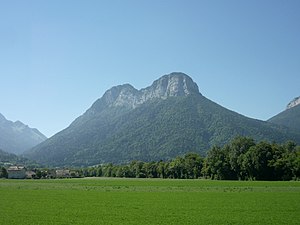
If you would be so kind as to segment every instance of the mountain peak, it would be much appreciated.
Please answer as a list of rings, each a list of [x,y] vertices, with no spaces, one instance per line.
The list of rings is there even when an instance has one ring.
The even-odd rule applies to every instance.
[[[121,101],[125,101],[129,97],[127,96],[132,96],[136,94],[138,92],[132,85],[128,84],[123,84],[125,85],[120,85],[113,87],[107,91],[105,93],[103,96],[105,102],[109,105],[116,103],[115,105],[119,105],[118,104],[117,102]]]
[[[153,82],[153,83],[150,87],[143,90],[141,90],[145,92],[149,91],[152,93],[149,93],[155,97],[162,98],[164,99],[168,97],[175,96],[186,96],[190,94],[195,93],[199,94],[199,90],[197,84],[187,75],[183,73],[179,72],[173,72],[173,73],[166,75],[163,76],[157,80]]]
[[[286,109],[289,109],[294,107],[300,104],[300,96],[295,98],[287,105]]]
[[[173,73],[165,75],[153,82],[151,86],[144,88],[140,90],[135,89],[132,85],[126,84],[115,86],[105,92],[103,96],[95,102],[89,111],[89,113],[101,112],[104,108],[114,106],[123,106],[130,108],[134,108],[150,100],[157,99],[166,99],[169,97],[182,96],[186,96],[192,94],[200,94],[197,84],[187,75],[183,73],[177,72],[173,72]]]

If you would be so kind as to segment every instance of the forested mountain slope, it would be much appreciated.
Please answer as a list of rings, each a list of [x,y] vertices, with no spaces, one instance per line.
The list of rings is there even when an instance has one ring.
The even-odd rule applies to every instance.
[[[71,165],[75,166],[92,165],[109,162],[124,163],[134,160],[150,161],[155,160],[166,160],[191,151],[205,154],[208,149],[215,144],[222,145],[239,135],[250,136],[258,140],[267,140],[280,142],[291,139],[299,142],[299,137],[286,128],[266,122],[251,119],[229,110],[207,99],[199,92],[197,84],[193,82],[191,78],[182,73],[174,73],[164,76],[154,82],[151,86],[141,90],[137,90],[128,84],[114,87],[108,91],[99,99],[81,116],[74,121],[69,127],[27,152],[26,156],[41,163],[56,166]]]
[[[300,135],[300,97],[299,97],[297,98],[296,98],[288,104],[287,109],[275,116],[268,120],[270,122],[276,124],[285,126],[290,128],[294,130],[299,133],[299,137]]]

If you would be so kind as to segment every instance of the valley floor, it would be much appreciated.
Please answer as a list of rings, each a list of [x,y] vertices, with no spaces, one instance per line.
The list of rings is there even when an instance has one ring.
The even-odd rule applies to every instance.
[[[299,224],[300,218],[300,182],[295,181],[283,182],[214,181],[206,180],[173,180],[151,179],[116,179],[94,178],[92,179],[66,179],[44,180],[0,180],[0,193],[1,197],[0,206],[0,224],[8,225],[13,224],[31,225],[66,224],[106,224],[128,224],[132,225],[149,224],[252,224]]]

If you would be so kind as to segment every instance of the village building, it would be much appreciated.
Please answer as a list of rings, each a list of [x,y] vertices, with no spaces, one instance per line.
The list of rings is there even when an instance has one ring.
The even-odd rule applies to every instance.
[[[70,177],[70,170],[65,169],[62,169],[54,171],[56,172],[56,177],[59,178],[66,178]]]
[[[7,170],[9,180],[10,179],[25,179],[26,177],[26,168],[23,166],[10,166]]]

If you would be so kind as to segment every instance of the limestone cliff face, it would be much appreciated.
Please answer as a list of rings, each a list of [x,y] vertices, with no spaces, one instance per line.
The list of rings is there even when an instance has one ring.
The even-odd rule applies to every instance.
[[[121,85],[112,88],[105,92],[102,98],[97,101],[92,108],[94,108],[103,103],[107,106],[124,106],[134,108],[150,100],[157,99],[167,99],[168,97],[181,96],[186,96],[192,94],[200,94],[197,84],[193,82],[193,81],[190,77],[183,73],[170,73],[172,74],[162,76],[162,77],[155,81],[154,81],[152,85],[146,88],[138,90],[129,84]]]
[[[168,75],[166,75],[155,81],[153,83],[150,87],[141,90],[140,93],[140,98],[138,102],[138,103],[142,104],[150,99],[157,98],[165,99],[169,97],[176,96],[186,96],[193,93],[199,93],[198,87],[196,83],[194,83],[192,79],[188,76],[183,73],[172,73]]]
[[[289,109],[296,106],[300,104],[300,96],[298,97],[297,97],[290,102],[287,106],[287,109]]]
[[[123,84],[125,85],[120,85],[112,88],[107,91],[106,92],[103,96],[104,102],[109,106],[127,106],[131,107],[135,105],[137,94],[138,96],[138,90],[137,90],[132,86],[129,84]]]

